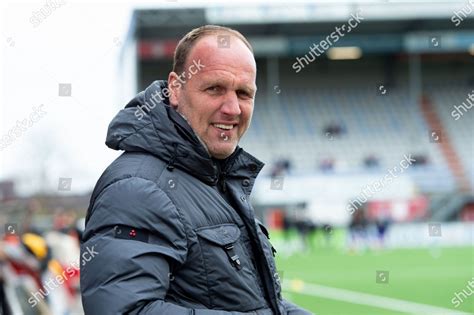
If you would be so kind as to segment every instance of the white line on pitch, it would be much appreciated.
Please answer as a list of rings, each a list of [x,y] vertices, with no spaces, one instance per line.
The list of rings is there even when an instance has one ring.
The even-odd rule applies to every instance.
[[[283,285],[284,290],[289,292],[313,296],[342,301],[357,304],[367,305],[384,309],[388,309],[406,313],[419,315],[423,314],[436,315],[470,315],[470,313],[461,312],[446,308],[417,303],[399,299],[385,297],[381,296],[325,286],[321,285],[306,283],[300,280],[287,280]]]

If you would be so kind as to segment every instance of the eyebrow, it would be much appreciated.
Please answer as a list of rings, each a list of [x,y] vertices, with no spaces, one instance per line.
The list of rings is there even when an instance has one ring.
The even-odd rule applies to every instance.
[[[217,85],[221,85],[229,82],[230,81],[226,78],[222,78],[222,76],[214,76],[210,79],[202,83],[201,86]],[[250,85],[244,84],[246,85],[239,85],[236,90],[242,90],[248,93],[253,95],[257,93],[257,89],[256,85]]]
[[[243,90],[248,93],[252,95],[255,95],[257,91],[257,87],[255,86],[256,87],[251,87],[245,86],[241,88]]]

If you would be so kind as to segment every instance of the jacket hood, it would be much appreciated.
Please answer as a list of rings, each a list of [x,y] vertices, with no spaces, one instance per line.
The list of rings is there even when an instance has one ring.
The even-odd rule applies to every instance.
[[[113,119],[109,125],[106,141],[106,145],[112,149],[133,152],[144,152],[154,155],[167,163],[168,169],[179,168],[209,184],[216,184],[220,175],[220,170],[216,162],[209,154],[205,147],[198,138],[189,124],[176,110],[169,105],[167,82],[163,80],[154,82],[130,101]],[[233,154],[225,160],[225,176],[230,176],[246,178],[250,180],[252,185],[256,177],[264,165],[263,163],[238,146]]]

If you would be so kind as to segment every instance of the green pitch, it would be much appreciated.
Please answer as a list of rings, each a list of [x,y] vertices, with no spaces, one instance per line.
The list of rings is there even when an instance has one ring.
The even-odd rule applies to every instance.
[[[441,248],[419,249],[377,250],[366,250],[356,253],[345,250],[343,231],[336,231],[330,245],[325,244],[322,236],[316,238],[311,249],[303,253],[285,254],[285,247],[291,247],[290,243],[282,243],[282,237],[277,233],[272,233],[272,241],[280,251],[277,255],[277,263],[284,290],[285,297],[319,315],[367,315],[408,314],[399,310],[402,301],[418,303],[410,306],[411,314],[434,314],[430,307],[450,308],[453,312],[474,313],[474,293],[462,300],[456,308],[451,300],[464,289],[469,294],[468,280],[474,281],[474,248]],[[348,290],[348,295],[335,293],[332,298],[323,297],[310,286],[313,285]],[[368,293],[368,302],[358,304],[358,293]],[[386,304],[384,297],[397,299]],[[377,271],[384,272],[377,281]],[[442,310],[436,314],[450,314]],[[323,287],[321,292],[327,293]]]

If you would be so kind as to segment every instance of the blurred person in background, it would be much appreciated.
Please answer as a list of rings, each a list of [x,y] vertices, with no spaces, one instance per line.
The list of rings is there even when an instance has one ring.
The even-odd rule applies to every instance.
[[[285,242],[289,242],[291,234],[291,229],[293,225],[293,222],[287,210],[283,211],[283,223],[282,225],[283,235]]]
[[[367,248],[368,242],[368,222],[366,218],[365,211],[365,205],[361,205],[361,206],[357,208],[354,212],[351,217],[351,221],[349,225],[349,248],[350,252],[355,253],[359,253]]]
[[[291,162],[289,159],[284,158],[279,160],[273,165],[271,172],[271,176],[273,177],[278,176],[284,176],[290,174],[291,172],[292,167]]]
[[[387,208],[386,212],[383,211],[376,216],[375,222],[376,234],[375,249],[384,249],[385,247],[386,236],[391,222],[390,213],[389,215],[389,211]]]
[[[316,225],[308,216],[308,212],[307,203],[301,203],[296,209],[294,213],[294,220],[293,224],[300,238],[300,242],[301,246],[300,247],[302,252],[307,252],[313,250],[312,245],[313,245],[312,240],[313,235],[316,230]]]
[[[3,314],[31,314],[66,315],[72,313],[69,305],[70,297],[65,286],[62,285],[66,280],[66,270],[63,269],[57,260],[52,257],[52,252],[45,239],[40,235],[33,233],[25,233],[20,236],[14,235],[7,235],[4,241],[0,242],[0,273],[2,280],[2,285],[3,297],[1,305],[3,309]]]
[[[78,267],[80,263],[80,232],[77,228],[77,218],[76,213],[72,210],[59,209],[55,214],[53,221],[54,223],[53,230],[46,232],[44,237],[51,249],[53,257],[55,257],[64,270],[69,270],[67,279],[64,284],[65,288],[67,289],[73,303],[79,298],[79,271]]]
[[[334,226],[328,223],[324,223],[320,226],[324,237],[324,246],[329,247],[331,244],[332,237]]]
[[[81,286],[83,306],[86,314],[188,314],[205,315],[246,314],[305,315],[310,313],[283,299],[278,275],[273,256],[275,252],[268,239],[268,231],[255,217],[249,198],[254,182],[264,164],[238,146],[239,141],[250,125],[256,91],[256,65],[251,46],[243,35],[234,30],[218,26],[204,26],[193,30],[181,39],[175,51],[173,70],[166,81],[156,81],[133,99],[110,123],[106,143],[111,149],[126,151],[108,167],[99,180],[92,195],[81,247],[83,253],[93,246],[99,254],[81,266]]]
[[[6,284],[6,282],[3,269],[4,269],[3,265],[5,264],[6,259],[6,255],[4,251],[4,245],[2,241],[0,241],[0,315],[9,315],[11,314],[10,310],[10,306],[7,303],[7,299],[5,290]]]

